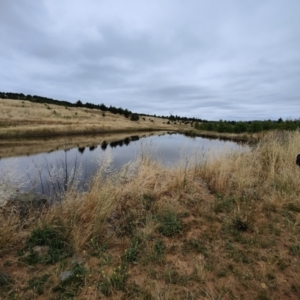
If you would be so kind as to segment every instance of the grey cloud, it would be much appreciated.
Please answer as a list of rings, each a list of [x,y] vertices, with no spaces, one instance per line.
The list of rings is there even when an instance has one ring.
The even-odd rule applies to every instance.
[[[299,93],[300,71],[300,39],[299,22],[300,4],[298,0],[283,1],[279,0],[269,1],[232,0],[224,2],[219,0],[203,1],[190,0],[184,3],[168,0],[143,3],[132,0],[125,3],[120,0],[104,1],[88,0],[84,3],[66,0],[58,3],[49,0],[37,1],[21,0],[15,1],[1,0],[0,6],[0,65],[5,72],[0,73],[0,90],[36,94],[71,101],[84,101],[119,106],[135,111],[158,115],[169,114],[170,109],[175,114],[210,119],[257,119],[298,118],[300,109]]]
[[[154,98],[162,98],[166,100],[166,101],[171,99],[184,101],[182,100],[203,99],[207,99],[217,97],[213,95],[208,91],[208,90],[199,86],[176,85],[174,86],[167,86],[159,88],[152,87],[151,89],[149,86],[148,90],[144,90],[140,91],[140,93],[148,96]]]

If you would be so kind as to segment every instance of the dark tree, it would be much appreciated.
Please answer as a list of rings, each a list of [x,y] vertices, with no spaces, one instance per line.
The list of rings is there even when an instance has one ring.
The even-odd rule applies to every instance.
[[[132,114],[130,118],[131,121],[138,121],[139,119],[139,115],[137,114]]]
[[[81,101],[82,100],[78,100],[76,103],[76,107],[82,107],[83,105]]]

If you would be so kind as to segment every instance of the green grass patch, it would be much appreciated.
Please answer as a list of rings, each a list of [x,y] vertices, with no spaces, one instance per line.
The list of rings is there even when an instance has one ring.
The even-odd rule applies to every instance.
[[[103,272],[103,277],[100,283],[98,284],[98,288],[102,294],[108,297],[110,296],[113,290],[124,291],[126,286],[126,284],[128,277],[127,265],[123,263],[121,263],[113,272],[110,276],[106,276]]]
[[[194,252],[203,254],[206,257],[208,257],[208,250],[199,240],[195,239],[191,239],[189,240],[185,240],[182,247],[182,252],[183,254],[187,254],[191,252],[191,251]]]
[[[175,268],[171,267],[165,271],[164,278],[166,283],[169,284],[179,285],[186,286],[189,280],[189,276],[181,275]]]
[[[49,274],[45,274],[39,277],[35,277],[31,278],[28,282],[29,287],[36,293],[39,295],[42,295],[44,291],[44,286],[50,276]]]
[[[53,289],[53,291],[58,293],[60,294],[60,298],[58,299],[64,299],[73,298],[78,294],[80,290],[84,285],[85,281],[85,277],[87,273],[87,270],[80,264],[76,263],[72,268],[71,273],[72,271],[72,275],[67,279]]]
[[[159,233],[160,233],[165,236],[170,237],[171,237],[179,233],[182,229],[182,224],[176,213],[170,211],[166,211],[166,212],[159,216],[159,220],[160,224],[158,228]]]
[[[149,194],[143,194],[140,200],[145,210],[149,211],[152,207],[155,200],[153,195]]]
[[[249,231],[251,229],[251,225],[249,221],[247,220],[243,220],[242,218],[238,217],[237,217],[233,219],[232,224],[234,229],[238,231],[243,231],[241,232]]]
[[[125,258],[127,262],[135,262],[137,261],[137,257],[138,253],[137,247],[133,246],[129,247],[129,248],[125,250]]]
[[[153,248],[154,252],[154,256],[153,258],[155,262],[159,263],[159,264],[164,262],[165,260],[166,246],[162,240],[160,239],[159,239],[155,241]]]
[[[288,210],[293,212],[300,213],[300,204],[291,203],[287,203],[289,204],[283,205],[283,209],[284,208]]]
[[[214,210],[216,214],[225,212],[228,213],[229,213],[234,209],[236,201],[234,197],[229,198],[225,198],[221,195],[217,194],[216,196],[216,200],[214,204]]]
[[[66,241],[64,233],[58,228],[47,225],[44,226],[33,230],[32,229],[31,234],[26,243],[25,247],[21,253],[22,256],[20,260],[29,264],[43,263],[44,264],[52,264],[62,259],[71,255],[72,253],[70,245]],[[38,251],[34,251],[36,246],[47,247],[47,252],[42,256]],[[27,253],[24,251],[29,251],[29,254],[23,255]]]
[[[291,255],[298,256],[300,257],[300,243],[295,243],[289,247],[289,251]]]

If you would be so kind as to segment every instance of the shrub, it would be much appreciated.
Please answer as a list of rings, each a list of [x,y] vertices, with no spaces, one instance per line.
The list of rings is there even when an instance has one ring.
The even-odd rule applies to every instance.
[[[131,121],[138,121],[139,119],[139,115],[137,114],[132,114],[130,118]]]

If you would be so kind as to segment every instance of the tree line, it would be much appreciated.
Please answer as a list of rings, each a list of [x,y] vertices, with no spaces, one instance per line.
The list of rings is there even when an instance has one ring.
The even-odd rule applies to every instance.
[[[210,121],[198,118],[194,118],[181,117],[177,115],[163,116],[133,113],[130,110],[121,108],[122,107],[107,106],[104,104],[94,104],[88,102],[84,103],[80,100],[74,103],[62,100],[56,100],[54,99],[36,95],[26,95],[22,93],[0,92],[0,99],[24,100],[39,103],[53,104],[68,107],[80,107],[100,110],[104,112],[108,111],[114,114],[118,114],[123,115],[133,121],[138,121],[141,116],[155,117],[160,118],[167,119],[168,123],[173,122],[173,123],[180,122],[187,124],[190,123],[198,130],[214,131],[228,133],[254,133],[262,131],[275,130],[295,130],[300,127],[300,118],[292,120],[290,119],[284,120],[280,118],[277,120],[272,120],[260,121],[256,120],[252,121],[228,121],[224,120],[214,121]]]
[[[254,120],[256,121],[228,121],[224,120],[214,121],[204,121],[200,123],[196,122],[194,125],[195,128],[199,130],[214,131],[228,133],[255,133],[263,131],[274,130],[295,130],[300,127],[300,119],[296,119],[292,120],[290,119],[284,120],[281,118],[275,121],[270,120],[262,121]]]

